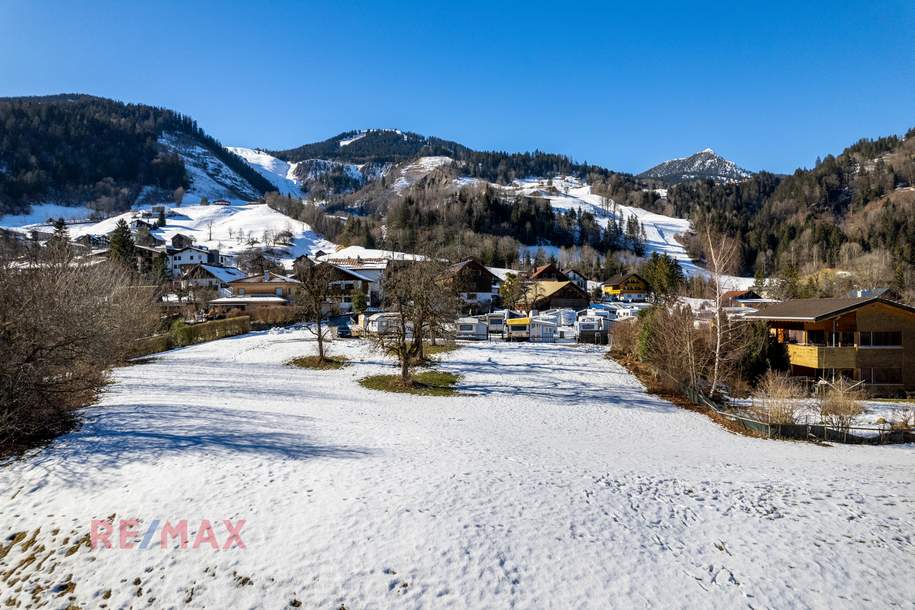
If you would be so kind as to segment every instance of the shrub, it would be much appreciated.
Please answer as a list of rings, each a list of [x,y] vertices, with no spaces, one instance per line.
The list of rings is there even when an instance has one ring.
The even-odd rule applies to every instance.
[[[858,417],[864,412],[860,402],[862,396],[861,391],[843,379],[840,379],[834,383],[830,384],[820,401],[819,407],[821,420],[826,424],[834,428],[847,431]]]
[[[753,408],[759,418],[774,424],[797,424],[800,407],[800,401],[805,395],[804,389],[798,384],[789,378],[787,374],[774,371],[769,371],[759,383],[753,395]]]
[[[170,333],[172,343],[176,346],[181,347],[193,344],[241,334],[250,332],[250,319],[246,316],[230,318],[189,325],[182,320],[175,321],[172,325]]]

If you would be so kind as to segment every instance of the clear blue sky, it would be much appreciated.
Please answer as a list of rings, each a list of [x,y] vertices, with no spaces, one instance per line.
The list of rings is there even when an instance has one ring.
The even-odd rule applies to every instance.
[[[664,159],[711,147],[746,168],[788,172],[862,138],[902,132],[915,125],[915,2],[908,0],[877,2],[609,2],[459,2],[325,3],[285,2],[47,2],[40,0],[0,0],[0,96],[79,92],[170,107],[195,117],[203,128],[228,145],[288,148],[356,128],[393,127],[456,140],[477,149],[528,150],[539,148],[624,171],[640,171]]]

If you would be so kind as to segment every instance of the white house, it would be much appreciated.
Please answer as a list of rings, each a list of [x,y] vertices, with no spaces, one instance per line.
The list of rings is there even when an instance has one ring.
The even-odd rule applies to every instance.
[[[209,263],[209,252],[205,249],[193,246],[188,246],[183,248],[168,251],[166,257],[167,263],[167,269],[172,277],[180,277],[186,269],[195,265]]]
[[[589,280],[579,272],[573,269],[562,270],[563,272],[568,278],[571,281],[590,295],[589,284]]]

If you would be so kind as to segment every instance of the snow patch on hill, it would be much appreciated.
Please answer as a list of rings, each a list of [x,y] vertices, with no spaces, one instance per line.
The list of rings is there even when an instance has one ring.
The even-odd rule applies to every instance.
[[[187,200],[195,203],[205,197],[210,200],[223,199],[240,202],[256,199],[260,195],[247,181],[236,173],[207,149],[191,138],[183,134],[165,133],[160,136],[159,143],[180,156],[184,162],[191,185],[186,194]]]
[[[366,136],[367,132],[363,131],[364,132],[360,132],[353,136],[348,138],[342,139],[338,143],[341,148],[363,138]]]
[[[394,190],[398,192],[402,191],[430,173],[439,168],[452,164],[454,160],[446,156],[429,156],[419,158],[413,162],[406,165],[400,170],[400,175],[395,181],[393,185]]]
[[[230,151],[240,156],[254,169],[272,183],[280,194],[292,197],[301,197],[300,182],[296,176],[295,171],[297,163],[290,163],[259,150],[242,147],[227,147]]]
[[[263,204],[258,205],[202,206],[198,205],[179,207],[170,210],[164,227],[153,229],[152,234],[168,241],[179,233],[193,238],[196,244],[225,253],[239,253],[253,248],[272,247],[277,251],[279,261],[286,263],[303,254],[312,254],[318,251],[333,252],[338,247],[313,230],[308,224],[291,218]],[[68,230],[74,239],[84,235],[106,235],[114,230],[119,220],[131,221],[138,212],[132,211],[99,222],[71,225]],[[287,231],[291,234],[291,240],[287,244],[275,242],[276,237]]]
[[[84,206],[67,206],[51,203],[33,204],[29,213],[25,214],[0,216],[0,227],[9,228],[19,228],[39,224],[44,224],[51,220],[62,218],[69,221],[74,220],[88,220],[96,211]]]
[[[708,277],[710,272],[695,263],[687,253],[685,248],[676,238],[691,231],[690,220],[666,216],[635,207],[614,204],[609,211],[604,204],[604,198],[591,192],[591,187],[577,178],[564,176],[552,179],[552,189],[547,180],[534,178],[517,181],[511,186],[502,188],[509,192],[546,198],[556,211],[574,210],[590,212],[601,226],[606,227],[611,219],[625,222],[631,216],[635,216],[644,229],[646,236],[646,257],[655,252],[664,253],[677,260],[686,275]],[[727,276],[724,282],[729,289],[746,289],[753,285],[754,278]],[[558,248],[547,246],[529,246],[528,253],[535,254],[539,247],[548,255],[558,256]]]

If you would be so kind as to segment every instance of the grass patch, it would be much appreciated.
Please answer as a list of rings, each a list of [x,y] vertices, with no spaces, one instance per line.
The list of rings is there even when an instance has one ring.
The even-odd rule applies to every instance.
[[[409,385],[403,384],[399,375],[377,375],[364,378],[359,381],[360,385],[369,389],[388,392],[403,393],[428,396],[455,396],[459,394],[454,387],[461,377],[456,374],[432,370],[421,372],[413,375],[413,383]]]
[[[329,370],[340,369],[347,365],[348,359],[342,356],[326,356],[322,362],[318,356],[306,356],[290,360],[288,364],[301,368],[321,370]]]
[[[459,349],[463,346],[453,342],[448,343],[439,343],[435,345],[425,344],[423,348],[424,354],[426,356],[432,356],[451,352]]]

